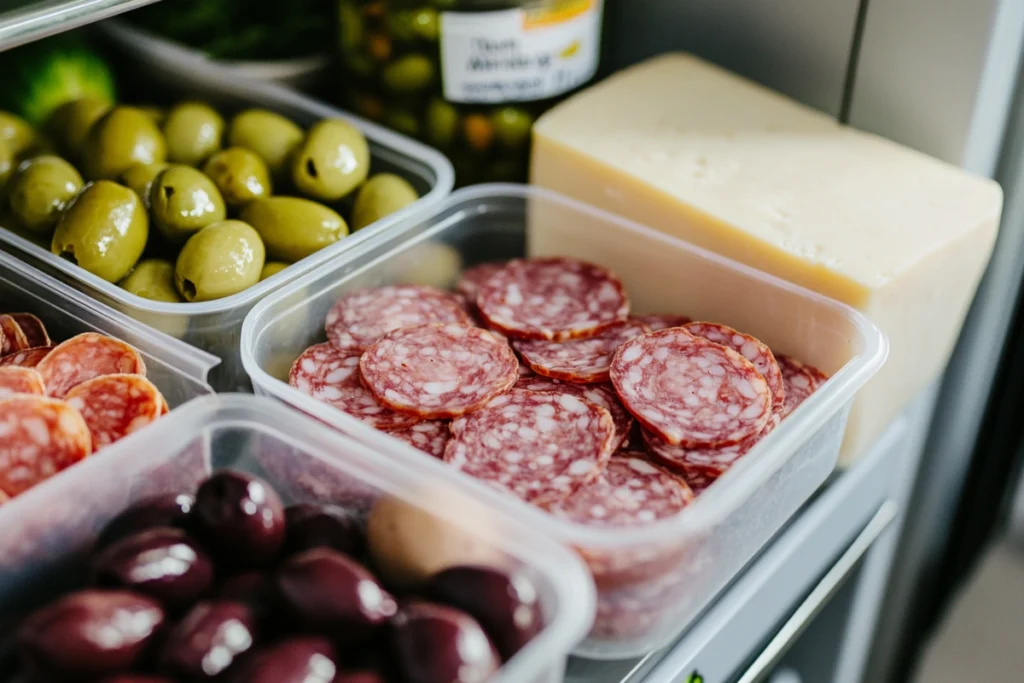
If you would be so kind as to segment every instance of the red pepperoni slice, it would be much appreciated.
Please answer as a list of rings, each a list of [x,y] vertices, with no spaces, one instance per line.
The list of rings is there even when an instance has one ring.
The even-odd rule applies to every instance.
[[[25,394],[42,396],[46,395],[45,387],[42,376],[35,369],[13,365],[0,366],[0,400],[7,398],[16,394]]]
[[[55,347],[36,367],[43,377],[49,396],[62,399],[75,386],[96,377],[112,374],[146,374],[145,363],[137,351],[129,345],[119,340],[96,333],[84,333],[71,338]]]
[[[460,300],[453,294],[425,286],[402,285],[360,290],[346,294],[334,305],[327,316],[325,326],[328,339],[337,348],[345,350],[364,350],[385,334],[396,329],[418,326],[431,323],[457,323],[469,325],[475,324],[464,309]]]
[[[512,260],[481,284],[477,297],[477,303],[481,315],[489,326],[500,330],[512,338],[562,340],[592,336],[613,323],[627,319],[629,303],[621,282],[605,269],[589,263],[563,258]]]
[[[771,395],[765,380],[751,363],[733,350],[694,336],[682,328],[669,328],[638,337],[623,344],[613,359],[610,378],[625,407],[647,428],[672,445],[719,447],[737,443],[761,431],[771,415]]]
[[[482,407],[495,397],[509,390],[518,377],[518,360],[509,346],[486,330],[459,324],[434,324],[394,330],[371,345],[361,357],[359,367],[363,382],[379,402],[395,410],[426,419],[453,418]]]
[[[40,396],[19,395],[0,401],[0,490],[13,497],[86,457],[91,451],[90,433],[81,415],[74,409],[62,401]]]
[[[34,347],[44,347],[53,345],[44,324],[37,316],[29,313],[15,313],[10,315],[21,329],[25,336],[29,348]]]
[[[562,342],[538,340],[522,340],[512,343],[528,365],[538,374],[575,383],[590,383],[607,382],[612,357],[621,345],[627,341],[650,331],[647,327],[637,321],[624,321],[610,325],[593,337]]]
[[[813,393],[828,377],[819,370],[785,355],[779,354],[776,358],[780,367],[785,387],[785,400],[781,416],[786,417]]]
[[[686,316],[670,314],[652,314],[648,315],[633,315],[629,318],[646,326],[652,331],[657,331],[673,327],[678,327],[690,322],[692,319]]]
[[[456,291],[459,293],[475,306],[476,301],[480,286],[484,282],[495,273],[504,267],[504,263],[487,262],[471,267],[463,272],[456,286]]]
[[[452,437],[447,446],[444,460],[462,471],[510,491],[522,499],[539,505],[552,504],[567,497],[580,487],[600,475],[610,459],[614,437],[614,426],[607,411],[592,403],[564,393],[526,391],[515,389],[491,401],[485,408],[454,420],[451,425]]]
[[[443,459],[445,448],[450,438],[449,422],[441,420],[432,420],[418,423],[400,430],[389,430],[388,434],[403,441],[420,450],[438,459]]]
[[[358,370],[360,351],[341,351],[329,343],[321,343],[310,347],[294,362],[289,375],[289,384],[304,393],[316,399],[329,404],[376,428],[385,429],[405,428],[418,421],[413,417],[397,413],[379,404],[370,392],[361,383]]]
[[[716,343],[733,349],[753,364],[766,381],[772,394],[772,406],[774,411],[783,411],[785,399],[785,389],[780,367],[769,347],[757,339],[727,326],[709,322],[692,322],[682,326],[690,333]]]
[[[4,356],[0,360],[0,366],[6,366],[10,365],[34,368],[53,350],[52,346],[39,347],[26,349]]]
[[[6,355],[29,348],[30,345],[24,332],[13,316],[6,314],[0,314],[0,345],[0,355]]]
[[[714,478],[721,475],[750,450],[779,424],[781,416],[774,412],[762,432],[732,445],[715,448],[689,448],[668,444],[657,435],[645,430],[641,432],[652,457],[665,466],[684,475],[695,474],[704,474]]]
[[[629,437],[635,423],[631,414],[624,408],[610,385],[579,385],[564,383],[560,381],[538,376],[526,377],[521,376],[515,387],[519,389],[534,391],[551,391],[557,393],[566,393],[586,399],[607,410],[611,415],[615,429],[614,450],[620,449]]]
[[[164,402],[158,388],[143,376],[125,374],[97,377],[77,385],[65,397],[66,403],[80,413],[88,426],[92,439],[93,452],[97,451],[152,423],[161,416]]]

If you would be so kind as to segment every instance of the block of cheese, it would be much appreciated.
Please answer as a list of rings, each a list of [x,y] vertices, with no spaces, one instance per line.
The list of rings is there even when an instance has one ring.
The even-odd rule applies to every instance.
[[[860,393],[851,414],[842,462],[848,463],[869,446],[900,410],[944,368],[993,247],[1003,201],[999,185],[887,140],[843,126],[830,117],[690,55],[672,53],[632,67],[572,97],[542,116],[535,128],[530,181],[639,222],[849,304],[869,316],[888,336],[891,354],[884,368]]]

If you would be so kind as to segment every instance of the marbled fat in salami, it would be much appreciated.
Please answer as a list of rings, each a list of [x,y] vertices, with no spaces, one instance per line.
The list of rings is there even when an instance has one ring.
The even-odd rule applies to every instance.
[[[673,327],[678,327],[690,322],[692,319],[686,316],[670,314],[649,314],[647,315],[631,315],[630,320],[636,321],[646,326],[652,331],[657,331]]]
[[[613,449],[614,427],[609,412],[592,403],[568,394],[514,389],[495,399],[484,408],[454,420],[451,426],[452,437],[446,448],[444,461],[466,473],[510,491],[525,501],[541,505],[552,504],[569,496],[577,489],[598,477],[607,465]]]
[[[438,459],[443,459],[445,448],[450,438],[449,422],[442,420],[430,420],[418,423],[402,429],[386,431],[389,435],[401,440],[418,449]]]
[[[361,382],[359,374],[360,351],[343,351],[326,342],[311,346],[299,356],[290,370],[289,384],[303,393],[337,408],[375,428],[384,429],[396,429],[411,426],[418,418],[397,413],[379,403]]]
[[[593,336],[609,325],[627,319],[629,303],[621,282],[604,268],[591,264],[566,258],[542,258],[510,261],[480,285],[477,301],[480,314],[488,326],[499,330],[514,339],[542,339],[559,341]]]
[[[642,431],[644,440],[653,458],[663,465],[673,470],[685,474],[697,473],[716,477],[721,475],[738,460],[745,455],[762,439],[777,427],[781,420],[780,413],[773,413],[762,432],[732,445],[715,448],[690,448],[670,445],[658,436],[646,430]]]
[[[18,395],[0,401],[0,490],[13,497],[88,456],[91,451],[91,439],[88,427],[79,413],[62,401],[41,396]]]
[[[694,472],[689,472],[682,475],[695,496],[699,496],[716,481],[717,476],[713,476],[706,473]]]
[[[621,345],[627,341],[650,331],[644,324],[628,320],[610,325],[592,337],[558,342],[542,340],[518,340],[512,344],[525,361],[537,374],[574,383],[592,383],[607,382],[612,357]]]
[[[30,347],[26,335],[14,317],[8,314],[0,314],[0,346],[0,355],[7,355]]]
[[[681,326],[690,333],[721,345],[731,348],[751,362],[765,379],[772,394],[773,411],[780,412],[784,409],[785,389],[781,371],[778,362],[769,347],[757,339],[727,326],[708,322],[692,322]]]
[[[0,366],[0,400],[7,398],[16,394],[25,394],[41,396],[46,396],[45,386],[42,377],[36,369],[13,365]]]
[[[776,358],[781,370],[785,388],[785,401],[781,416],[786,417],[791,413],[817,389],[822,383],[828,379],[820,370],[804,364],[788,356],[778,354]]]
[[[26,339],[28,348],[51,346],[52,344],[45,326],[37,316],[29,313],[13,313],[11,316],[19,326],[24,334]]]
[[[159,389],[144,377],[138,375],[118,374],[97,377],[75,386],[65,397],[66,403],[80,412],[91,433],[93,453],[149,425],[161,416],[165,403]]]
[[[414,415],[422,419],[453,418],[482,407],[495,397],[509,390],[518,378],[518,360],[510,347],[486,330],[459,324],[435,324],[394,330],[372,344],[361,357],[359,367],[363,382],[379,402],[397,411]]]
[[[0,358],[0,366],[12,365],[17,366],[34,368],[46,357],[53,348],[52,346],[30,348],[7,355]]]
[[[614,450],[620,449],[631,434],[635,421],[631,414],[623,407],[611,386],[606,384],[594,385],[576,385],[538,376],[521,376],[514,387],[534,391],[549,391],[557,393],[565,393],[586,399],[607,410],[611,415],[615,429]]]
[[[505,264],[494,262],[485,262],[469,268],[463,272],[456,286],[456,291],[463,296],[475,307],[477,297],[481,284],[486,281],[489,277],[503,268]]]
[[[644,427],[654,432],[670,444],[692,447],[718,447],[734,444],[761,432],[771,415],[771,393],[764,379],[751,363],[733,350],[694,336],[682,328],[669,328],[627,341],[616,354],[611,367],[610,378],[623,404]]]
[[[119,340],[96,333],[84,333],[71,338],[55,347],[36,367],[43,377],[49,396],[62,399],[72,388],[92,378],[112,374],[129,374],[146,375],[145,363],[139,353],[129,345]]]

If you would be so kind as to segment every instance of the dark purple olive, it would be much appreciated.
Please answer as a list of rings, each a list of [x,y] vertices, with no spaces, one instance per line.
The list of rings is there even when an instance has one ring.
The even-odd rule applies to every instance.
[[[540,632],[544,625],[538,593],[532,582],[522,573],[506,574],[495,569],[481,566],[459,566],[444,570],[432,577],[425,591],[434,600],[458,608],[472,615],[490,635],[505,661],[510,658]]]
[[[500,667],[499,655],[481,627],[471,616],[454,608],[437,604],[418,602],[403,606],[393,619],[392,641],[399,675],[406,683],[483,683]]]
[[[217,599],[233,601],[245,603],[250,607],[260,623],[264,623],[279,611],[280,600],[277,594],[273,576],[264,572],[250,571],[227,578],[214,591]]]
[[[196,604],[169,634],[161,649],[160,658],[160,669],[168,675],[190,681],[206,681],[214,679],[228,669],[239,657],[253,648],[256,640],[256,620],[249,607],[241,603],[226,601],[205,601]]]
[[[334,649],[328,640],[318,637],[295,637],[253,652],[246,660],[240,671],[231,679],[237,683],[333,683],[338,670],[337,661]]]
[[[97,677],[129,669],[140,657],[166,619],[160,604],[148,597],[126,591],[85,590],[67,595],[38,610],[28,617],[18,632],[18,642],[23,659],[29,668],[40,673],[44,680],[66,680]]]
[[[104,549],[94,560],[94,574],[98,585],[108,587],[124,587],[153,597],[172,609],[186,606],[206,593],[213,581],[214,571],[212,563],[203,550],[182,530],[163,527],[146,530],[116,541]]]
[[[365,532],[356,516],[342,508],[334,506],[307,504],[299,504],[287,508],[285,512],[287,527],[284,554],[289,555],[318,547],[328,547],[351,556],[359,556],[365,548]]]
[[[130,674],[122,674],[102,679],[101,683],[174,683],[172,679],[160,676],[141,674]]]
[[[398,608],[395,600],[366,568],[338,552],[327,548],[316,548],[291,557],[282,564],[276,575],[276,584],[287,611],[301,622],[303,628],[326,629],[339,636],[364,636],[371,630],[386,623]]]
[[[258,478],[238,471],[221,471],[210,476],[197,490],[194,514],[198,530],[207,546],[225,563],[237,567],[250,567],[261,566],[274,557],[281,547],[285,534],[284,511],[280,498],[270,485]]]
[[[337,675],[332,683],[386,683],[387,679],[379,673],[374,671],[364,670],[366,671],[359,671],[343,672]]]
[[[115,517],[106,525],[96,541],[96,548],[103,548],[115,540],[139,531],[156,527],[171,527],[186,528],[195,502],[193,495],[182,493],[176,494],[172,493],[143,498],[130,506]]]

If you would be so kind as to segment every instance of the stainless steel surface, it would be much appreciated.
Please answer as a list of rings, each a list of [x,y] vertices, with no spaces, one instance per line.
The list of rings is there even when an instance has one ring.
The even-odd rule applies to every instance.
[[[156,0],[45,0],[41,2],[27,2],[15,8],[0,12],[0,50],[6,50],[51,35],[63,32],[150,4]]]

